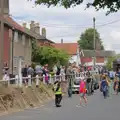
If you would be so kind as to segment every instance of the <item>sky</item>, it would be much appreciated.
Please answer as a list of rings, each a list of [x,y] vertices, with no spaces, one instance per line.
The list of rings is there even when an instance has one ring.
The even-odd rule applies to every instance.
[[[60,6],[47,8],[46,6],[42,5],[37,5],[37,6],[34,4],[34,0],[32,0],[33,2],[28,2],[28,0],[10,0],[10,14],[18,23],[22,24],[23,22],[27,22],[29,28],[29,23],[33,20],[40,23],[40,28],[41,28],[45,27],[47,31],[47,38],[57,43],[61,41],[62,38],[65,43],[71,42],[73,43],[78,41],[81,34],[82,33],[88,28],[91,27],[93,27],[93,17],[97,18],[96,19],[96,28],[100,34],[102,41],[106,50],[114,50],[118,53],[120,53],[120,11],[111,14],[106,16],[106,13],[107,9],[103,10],[97,11],[92,7],[87,9],[85,9],[86,7],[85,3],[84,3],[73,8],[66,9]],[[111,24],[106,24],[108,23],[113,23]]]

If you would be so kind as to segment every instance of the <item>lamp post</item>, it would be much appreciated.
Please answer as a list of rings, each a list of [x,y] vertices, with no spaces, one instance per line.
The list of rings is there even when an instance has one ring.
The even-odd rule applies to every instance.
[[[93,20],[93,24],[94,32],[93,40],[94,40],[93,44],[94,52],[94,67],[95,69],[96,61],[96,35],[95,24],[96,20],[94,16]]]
[[[0,27],[0,81],[2,79],[3,67],[3,62],[4,48],[4,0],[0,0],[1,7],[0,18],[1,16]]]

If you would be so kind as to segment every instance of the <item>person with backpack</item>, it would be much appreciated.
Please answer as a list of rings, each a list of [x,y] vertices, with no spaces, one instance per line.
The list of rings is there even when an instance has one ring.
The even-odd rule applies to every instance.
[[[102,78],[101,85],[101,92],[103,92],[103,95],[105,99],[107,98],[108,94],[108,83],[106,77],[107,76],[103,76]]]

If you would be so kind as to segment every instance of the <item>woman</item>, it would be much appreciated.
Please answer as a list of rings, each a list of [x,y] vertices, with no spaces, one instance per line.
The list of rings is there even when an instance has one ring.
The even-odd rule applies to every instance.
[[[101,87],[103,94],[103,95],[106,100],[108,93],[108,83],[106,77],[107,76],[103,76],[101,83]]]
[[[114,83],[114,90],[116,95],[118,95],[119,89],[119,81],[116,77],[116,79]]]
[[[80,90],[79,88],[80,96],[80,106],[82,106],[82,100],[84,100],[84,103],[87,105],[86,90],[86,85],[85,78],[82,78],[81,82],[80,80]]]
[[[111,82],[112,81],[108,78],[107,77],[108,89],[108,97],[111,97],[112,93],[112,87],[113,89]]]

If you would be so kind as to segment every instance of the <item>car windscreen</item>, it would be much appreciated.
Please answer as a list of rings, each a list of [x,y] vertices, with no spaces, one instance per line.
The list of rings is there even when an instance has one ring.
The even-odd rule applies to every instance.
[[[76,85],[79,85],[80,83],[80,81],[74,81],[75,86]]]

